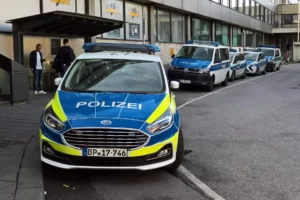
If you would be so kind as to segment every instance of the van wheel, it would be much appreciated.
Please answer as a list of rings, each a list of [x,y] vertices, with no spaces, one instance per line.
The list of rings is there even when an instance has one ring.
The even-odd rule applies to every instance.
[[[222,86],[227,86],[228,85],[229,73],[227,73],[227,74],[224,81],[220,84],[222,84]]]
[[[275,63],[274,63],[271,69],[271,71],[272,73],[275,69]]]
[[[209,93],[210,92],[213,90],[214,84],[214,78],[213,76],[206,87],[206,89]]]
[[[176,154],[176,160],[171,164],[166,167],[167,170],[171,172],[176,171],[177,169],[181,164],[184,154],[184,140],[182,131],[180,128],[178,138],[178,144]]]
[[[233,71],[229,81],[232,82],[235,80],[235,71]]]
[[[244,72],[241,78],[244,79],[246,78],[246,75],[247,73],[245,69]]]

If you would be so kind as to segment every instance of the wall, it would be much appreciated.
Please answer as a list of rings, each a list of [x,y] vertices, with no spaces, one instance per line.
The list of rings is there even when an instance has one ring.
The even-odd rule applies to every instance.
[[[248,28],[266,33],[271,33],[272,29],[272,25],[268,24],[249,16],[240,13],[222,5],[212,2],[209,0],[151,0],[149,1],[154,2],[162,4],[175,8],[198,14],[209,18],[225,22],[230,23],[246,28]],[[276,6],[267,0],[260,0],[261,4],[266,6],[274,12],[276,10]]]
[[[283,14],[297,14],[298,12],[298,4],[288,4],[284,5],[278,5],[276,10],[278,15]]]

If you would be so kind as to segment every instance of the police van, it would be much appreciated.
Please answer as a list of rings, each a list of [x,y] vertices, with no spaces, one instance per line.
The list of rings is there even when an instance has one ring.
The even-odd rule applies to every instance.
[[[263,53],[256,50],[252,50],[254,51],[246,51],[242,52],[244,53],[247,64],[246,71],[247,69],[247,74],[249,74],[256,75],[261,74],[265,75],[266,73],[266,64],[267,62],[264,54]]]
[[[41,159],[44,164],[66,169],[126,169],[147,170],[165,167],[172,171],[179,167],[183,156],[184,145],[183,140],[183,134],[180,128],[180,120],[174,96],[172,90],[179,89],[179,82],[173,81],[169,84],[160,58],[152,53],[160,51],[160,47],[153,45],[110,43],[86,43],[83,47],[86,52],[75,59],[64,77],[55,79],[55,84],[59,86],[54,96],[45,108],[40,124],[40,137]]]
[[[246,78],[247,70],[246,71],[247,63],[244,54],[241,52],[237,52],[237,50],[235,49],[231,49],[229,50],[230,52],[230,81],[234,81],[235,79],[240,77],[243,79],[245,79]]]
[[[261,45],[256,49],[261,52],[265,55],[267,61],[267,65],[266,67],[268,71],[271,71],[280,70],[282,57],[281,52],[281,51],[277,46],[273,45]]]
[[[191,40],[187,42],[189,43],[182,46],[176,55],[172,55],[173,60],[171,61],[170,68],[168,72],[169,80],[175,80],[180,82],[180,84],[191,85],[198,85],[205,86],[208,91],[212,91],[214,85],[220,83],[224,86],[227,86],[229,78],[230,61],[229,54],[229,47],[224,46],[220,46],[217,42],[203,41],[195,40]]]

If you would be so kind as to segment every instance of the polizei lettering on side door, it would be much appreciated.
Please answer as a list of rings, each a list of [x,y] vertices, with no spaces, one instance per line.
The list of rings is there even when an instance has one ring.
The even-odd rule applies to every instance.
[[[101,102],[97,101],[92,101],[90,102],[78,102],[76,106],[76,108],[78,108],[83,106],[92,107],[90,108],[100,107],[104,107],[111,108],[109,107],[122,108],[133,109],[137,109],[141,110],[142,108],[142,104],[133,103],[121,102],[110,102],[108,103],[104,101]]]

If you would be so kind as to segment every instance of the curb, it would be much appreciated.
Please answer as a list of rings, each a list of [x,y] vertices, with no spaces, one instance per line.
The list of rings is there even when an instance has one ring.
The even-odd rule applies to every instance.
[[[40,158],[39,136],[33,136],[28,143],[23,153],[23,159],[22,159],[18,174],[17,181],[16,191],[14,200],[45,200],[44,194],[44,190],[42,170]]]

